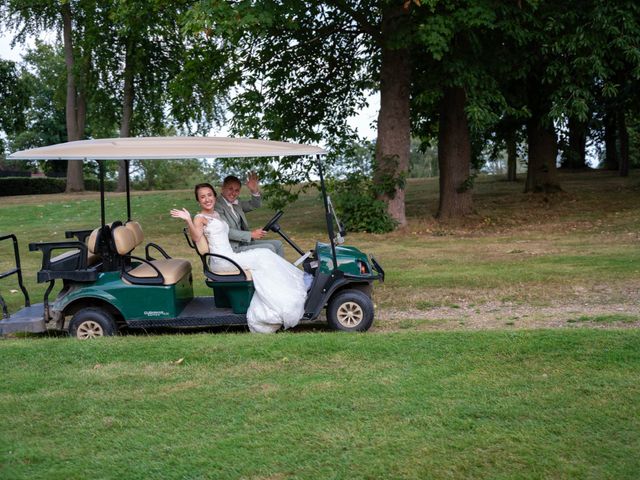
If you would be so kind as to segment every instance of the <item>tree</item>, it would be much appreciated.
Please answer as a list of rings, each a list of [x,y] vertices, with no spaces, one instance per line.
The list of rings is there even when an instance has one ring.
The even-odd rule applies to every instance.
[[[24,0],[7,0],[0,5],[0,11],[7,19],[7,25],[19,30],[16,40],[24,40],[27,35],[36,33],[42,29],[57,29],[62,32],[66,68],[67,88],[65,113],[67,132],[67,141],[83,139],[86,120],[86,98],[83,87],[83,79],[79,75],[86,75],[89,62],[87,49],[82,50],[75,46],[74,32],[77,38],[85,38],[82,33],[77,31],[79,23],[75,17],[77,12],[92,3],[86,0],[57,2],[50,1],[44,2],[31,2]],[[69,161],[67,169],[67,191],[72,192],[84,190],[81,161]]]
[[[323,140],[332,145],[343,145],[355,139],[347,124],[347,119],[363,105],[370,90],[380,87],[381,105],[378,121],[375,179],[387,186],[380,192],[388,203],[388,210],[400,224],[407,223],[404,208],[404,179],[408,166],[410,135],[409,109],[410,77],[409,47],[411,39],[405,35],[411,23],[412,3],[363,1],[347,2],[340,0],[321,2],[279,2],[239,0],[223,7],[219,4],[196,4],[191,12],[191,26],[197,30],[207,29],[232,41],[240,48],[238,62],[244,75],[241,93],[231,103],[233,129],[236,133],[269,138],[317,142]]]
[[[440,190],[438,218],[445,219],[468,215],[472,210],[471,190],[472,186],[470,175],[471,147],[467,117],[464,108],[466,101],[466,93],[462,87],[451,87],[444,90],[441,102],[438,144],[438,159],[440,174],[439,180]]]
[[[2,95],[0,102],[0,111],[6,112],[0,120],[0,128],[6,136],[9,150],[13,151],[43,146],[66,141],[66,133],[64,103],[65,102],[64,59],[61,50],[36,41],[36,46],[28,50],[19,66],[11,62],[1,62],[0,66],[11,65],[12,74],[7,80],[11,82],[4,85],[11,89],[8,95]],[[55,170],[64,174],[67,165],[63,162],[45,162],[45,171]],[[9,105],[10,109],[3,108]]]
[[[187,133],[206,133],[214,126],[222,123],[226,92],[234,82],[225,66],[228,54],[224,46],[202,33],[190,34],[179,26],[179,18],[194,1],[173,2],[170,10],[165,3],[157,0],[137,0],[129,2],[103,2],[100,47],[96,52],[98,86],[113,94],[101,99],[100,104],[107,106],[120,105],[114,111],[120,137],[160,134],[172,127]],[[124,162],[120,162],[117,189],[124,191]]]

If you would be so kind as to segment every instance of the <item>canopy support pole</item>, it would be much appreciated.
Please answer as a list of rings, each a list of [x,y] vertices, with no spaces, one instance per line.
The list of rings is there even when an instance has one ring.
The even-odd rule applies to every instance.
[[[105,173],[104,168],[103,161],[98,160],[99,174],[100,201],[101,207],[101,226],[104,227],[105,223],[105,192],[104,179]]]
[[[130,176],[129,172],[130,164],[130,160],[125,160],[125,168],[126,172],[125,176],[126,190],[127,214],[127,221],[131,221],[131,214],[130,191]]]
[[[333,218],[329,207],[324,179],[323,175],[322,164],[320,155],[317,155],[316,157],[320,181],[322,196],[325,210],[325,214],[327,227],[327,231],[329,235],[330,242],[332,253],[333,266],[332,270],[337,270],[337,257],[335,248],[334,237]]]

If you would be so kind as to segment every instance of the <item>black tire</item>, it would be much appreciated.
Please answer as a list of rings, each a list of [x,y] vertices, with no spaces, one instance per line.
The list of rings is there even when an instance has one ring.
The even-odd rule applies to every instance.
[[[69,334],[74,337],[80,339],[86,339],[97,338],[105,336],[114,336],[117,332],[117,326],[111,314],[104,310],[97,308],[85,308],[80,310],[73,316],[69,328]]]
[[[327,307],[327,320],[330,327],[336,330],[353,332],[358,331],[366,331],[371,327],[374,317],[374,308],[372,300],[365,294],[358,290],[346,290],[336,294],[330,301]]]

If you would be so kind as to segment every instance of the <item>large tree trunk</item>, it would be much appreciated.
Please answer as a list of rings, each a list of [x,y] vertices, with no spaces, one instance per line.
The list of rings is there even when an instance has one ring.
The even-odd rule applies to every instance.
[[[119,136],[122,137],[131,137],[131,122],[133,114],[134,102],[134,80],[133,53],[134,46],[131,36],[127,40],[125,58],[125,66],[123,76],[124,84],[123,89],[122,113]],[[126,191],[126,162],[122,160],[118,162],[118,180],[117,191],[122,192]]]
[[[605,151],[604,168],[608,170],[619,170],[619,164],[616,143],[617,132],[616,125],[616,115],[608,109],[605,113],[604,118],[604,129]]]
[[[563,159],[562,166],[563,168],[574,169],[583,169],[587,167],[586,162],[586,154],[587,122],[582,122],[572,118],[570,118],[568,123],[569,131],[569,143]]]
[[[78,106],[78,99],[75,74],[75,66],[72,39],[72,16],[70,4],[68,2],[61,4],[61,10],[63,21],[63,31],[64,49],[67,81],[66,104],[65,113],[67,133],[67,140],[72,141],[81,140],[83,132],[80,127],[84,128],[84,122],[85,104],[83,100]],[[72,160],[68,162],[67,171],[66,192],[76,192],[84,190],[83,167],[81,160]],[[81,126],[78,121],[80,113],[81,117]]]
[[[374,173],[374,182],[379,186],[384,187],[384,191],[380,194],[380,198],[387,202],[389,215],[401,226],[406,225],[404,180],[409,167],[410,143],[410,80],[411,75],[409,51],[407,48],[398,48],[396,44],[398,35],[408,18],[408,12],[400,6],[387,8],[383,13],[382,26],[382,54],[380,78],[380,109],[378,117],[378,131],[376,147],[376,169]]]
[[[465,111],[466,95],[464,89],[460,87],[450,87],[445,88],[440,110],[438,145],[438,152],[440,196],[439,209],[437,215],[438,219],[447,219],[464,216],[472,213],[472,180],[470,173],[471,145],[470,141],[468,123]]]
[[[517,144],[515,132],[513,134],[509,134],[506,139],[507,161],[507,181],[513,182],[517,181]]]
[[[630,163],[629,152],[629,137],[626,125],[625,113],[623,109],[620,109],[617,116],[617,124],[619,136],[620,148],[619,175],[626,178],[629,174]]]
[[[562,190],[559,184],[557,177],[556,159],[558,151],[556,134],[552,126],[545,126],[542,122],[540,115],[534,114],[527,124],[528,146],[528,167],[525,192],[557,192]]]

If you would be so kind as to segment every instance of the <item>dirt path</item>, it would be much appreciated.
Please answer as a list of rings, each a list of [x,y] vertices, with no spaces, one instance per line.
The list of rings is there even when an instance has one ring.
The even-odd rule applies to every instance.
[[[604,328],[636,328],[640,327],[640,304],[601,305],[584,303],[580,304],[549,305],[541,306],[489,303],[481,305],[459,304],[454,307],[445,306],[424,310],[412,309],[403,311],[394,309],[379,311],[374,325],[375,331],[426,330],[465,330],[519,328],[572,328],[581,327]]]

